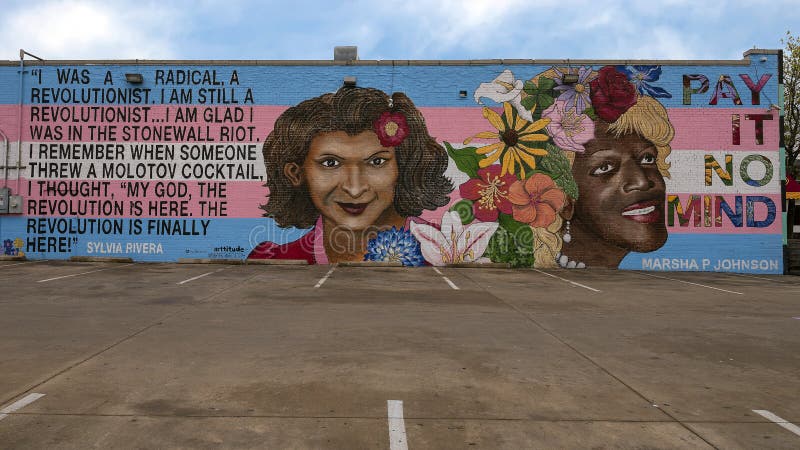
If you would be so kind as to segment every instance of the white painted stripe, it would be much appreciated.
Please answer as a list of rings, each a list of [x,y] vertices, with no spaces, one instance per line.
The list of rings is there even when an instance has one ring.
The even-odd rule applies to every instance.
[[[452,289],[456,290],[460,290],[460,288],[451,281],[448,277],[444,276],[442,272],[436,267],[434,265],[433,269],[449,284]]]
[[[671,177],[665,180],[667,194],[676,193],[713,194],[734,194],[738,195],[763,193],[770,194],[781,194],[780,177],[775,176],[764,186],[752,186],[739,181],[739,170],[743,159],[751,154],[757,154],[764,157],[770,161],[775,171],[781,166],[780,154],[775,151],[728,151],[716,150],[712,151],[700,150],[682,150],[671,152],[669,160],[671,164],[670,170]],[[725,154],[731,154],[733,162],[733,171],[732,175],[736,181],[730,186],[726,186],[721,180],[716,172],[712,170],[712,182],[711,186],[706,186],[701,177],[699,185],[696,168],[700,167],[700,177],[704,175],[705,159],[706,154],[712,155],[724,170],[725,168]],[[747,166],[749,176],[755,180],[761,180],[766,173],[764,164],[756,160]]]
[[[771,421],[793,433],[800,436],[800,427],[789,422],[776,415],[769,411],[765,410],[754,410],[752,411]]]
[[[638,272],[639,274],[657,278],[675,281],[686,284],[694,285],[697,286],[716,290],[739,295],[744,295],[743,293],[719,288],[692,282],[672,278],[660,276],[642,272]]]
[[[406,432],[404,423],[403,412],[403,402],[399,400],[388,400],[388,419],[390,446],[390,450],[406,450],[408,449]]]
[[[4,264],[0,265],[0,269],[1,268],[20,265],[27,264],[33,264],[43,262],[48,260],[37,260],[35,261],[29,261],[21,262],[10,264]]]
[[[442,278],[450,285],[452,289],[456,290],[460,290],[460,288],[453,283],[448,277],[444,276]]]
[[[35,393],[31,393],[19,400],[4,408],[0,412],[0,420],[4,419],[7,415],[20,409],[26,406],[44,396],[46,394]]]
[[[37,283],[47,282],[62,279],[74,277],[87,274],[95,273],[116,268],[128,266],[133,265],[133,263],[128,263],[130,264],[116,265],[113,267],[106,267],[101,269],[74,274],[56,277],[42,280],[38,280]]]
[[[538,269],[534,269],[534,271],[538,272],[545,275],[558,279],[571,284],[577,286],[590,290],[594,292],[602,292],[599,290],[573,281],[563,278],[557,276],[543,271]]]
[[[313,288],[317,288],[321,287],[324,282],[328,279],[335,269],[336,265],[334,264],[326,274],[326,275],[321,278]]]
[[[180,285],[199,279],[212,274],[216,272],[209,272],[207,273],[201,274],[201,275],[190,278],[177,283],[176,284]]]
[[[788,282],[772,278],[769,278],[751,275],[747,274],[733,273],[733,275],[750,278],[763,280],[768,281],[775,283],[784,284]]]
[[[174,152],[174,160],[170,159],[170,168],[164,173],[167,177],[160,177],[158,171],[146,171],[143,177],[136,176],[137,181],[158,180],[164,179],[193,181],[198,179],[191,174],[197,162],[193,159],[183,160],[180,155],[180,149],[184,144],[190,146],[197,145],[197,142],[173,142],[153,141],[151,142],[136,142],[114,143],[113,148],[121,150],[120,161],[131,161],[131,172],[137,167],[144,167],[165,162],[161,159],[144,157],[140,159],[133,157],[133,147],[150,146],[156,144],[164,144],[169,150]],[[243,168],[250,165],[253,171],[252,176],[255,178],[267,176],[262,154],[257,151],[257,161],[241,158],[236,153],[234,158],[225,160],[225,164],[232,164],[234,169]],[[75,178],[84,179],[95,179],[125,181],[127,176],[113,177],[105,177],[98,168],[97,175],[89,176],[89,166],[100,168],[109,161],[105,159],[81,159],[82,164],[78,174]],[[28,166],[31,162],[44,163],[51,161],[45,158],[39,158],[38,148],[39,144],[56,144],[53,142],[23,141],[23,166]],[[225,142],[225,145],[242,146],[252,145],[258,147],[263,144],[256,142],[250,142],[238,141],[236,142]],[[30,176],[26,178],[31,180],[48,179],[43,173],[36,171]],[[16,141],[13,147],[9,149],[11,156],[16,155]],[[29,158],[28,148],[32,145],[34,149],[33,158]],[[211,136],[215,134],[213,125]],[[89,141],[81,141],[73,143],[84,143]],[[16,171],[11,171],[9,175],[16,173]],[[26,174],[31,175],[30,171],[25,171]],[[16,164],[15,160],[10,166]]]
[[[222,268],[217,270],[200,275],[177,283],[175,284],[181,285],[204,277],[212,274],[216,273],[226,269]]]

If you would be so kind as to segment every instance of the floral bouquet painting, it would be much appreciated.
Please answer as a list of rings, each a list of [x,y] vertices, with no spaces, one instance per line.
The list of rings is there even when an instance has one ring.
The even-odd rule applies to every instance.
[[[552,267],[558,258],[563,238],[561,212],[569,201],[577,201],[579,192],[571,171],[571,164],[575,153],[585,152],[585,144],[595,137],[595,122],[598,118],[611,123],[635,104],[639,95],[654,97],[672,97],[667,91],[651,84],[659,79],[661,66],[606,66],[597,71],[590,67],[568,68],[553,67],[526,81],[516,79],[510,70],[505,70],[491,82],[481,84],[473,96],[480,105],[487,99],[499,104],[503,108],[494,109],[484,105],[483,114],[491,128],[466,138],[461,148],[456,148],[450,143],[443,143],[459,169],[471,178],[459,186],[461,198],[450,210],[458,212],[464,226],[477,223],[497,222],[498,226],[485,251],[484,260],[507,263],[517,267]]]

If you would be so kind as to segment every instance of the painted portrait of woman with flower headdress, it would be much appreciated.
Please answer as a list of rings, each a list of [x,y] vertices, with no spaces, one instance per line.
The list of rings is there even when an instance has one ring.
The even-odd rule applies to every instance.
[[[453,231],[454,221],[447,217],[438,228],[416,219],[423,210],[434,210],[448,204],[453,185],[444,175],[448,162],[447,152],[428,132],[422,114],[404,93],[394,93],[391,97],[376,88],[343,87],[336,92],[307,100],[285,111],[277,120],[263,147],[269,193],[268,201],[261,209],[281,227],[312,228],[298,240],[281,245],[268,241],[259,243],[250,253],[248,259],[303,259],[311,263],[325,264],[346,261],[393,261],[408,266],[424,265],[426,259],[442,264],[459,256],[443,247],[432,255],[430,242],[442,233]],[[475,236],[487,245],[487,229]],[[468,247],[481,244],[473,241]]]
[[[474,161],[471,179],[458,187],[463,201],[456,205],[465,220],[498,220],[500,227],[490,243],[487,253],[492,260],[522,266],[578,268],[592,267],[617,267],[629,252],[651,252],[663,246],[667,238],[664,214],[666,195],[664,177],[669,177],[667,158],[674,132],[666,111],[657,98],[672,96],[656,84],[661,72],[660,66],[606,66],[596,70],[590,67],[570,68],[554,67],[525,81],[516,79],[508,69],[491,82],[481,84],[474,94],[478,104],[487,99],[502,104],[502,112],[485,106],[482,113],[493,129],[465,138],[464,148],[455,149],[446,143],[451,156],[464,168]]]

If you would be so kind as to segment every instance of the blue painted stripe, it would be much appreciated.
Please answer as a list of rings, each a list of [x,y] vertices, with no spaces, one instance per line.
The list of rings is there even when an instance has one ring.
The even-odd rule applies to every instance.
[[[28,258],[66,259],[72,256],[100,256],[131,257],[138,261],[175,261],[179,258],[223,258],[244,259],[257,244],[267,240],[280,244],[293,241],[304,235],[308,230],[292,228],[280,229],[271,218],[238,219],[230,218],[210,219],[206,235],[166,235],[147,234],[148,221],[166,222],[172,219],[141,219],[144,231],[140,234],[132,234],[128,232],[134,219],[104,219],[121,224],[124,231],[122,235],[104,234],[85,234],[81,235],[61,234],[27,234],[26,229],[28,219],[38,219],[31,217],[5,217],[0,222],[2,226],[0,241],[20,239],[25,242],[29,239],[45,238],[44,244],[48,238],[66,238],[66,241],[56,241],[55,245],[62,245],[69,240],[70,252],[48,251],[26,251]],[[150,253],[132,252],[135,248],[127,249],[127,243],[148,243],[161,244],[162,253]],[[100,248],[107,249],[107,244],[119,243],[122,250],[109,253],[99,253],[94,243],[101,244]],[[194,222],[194,230],[201,233],[202,227],[199,219],[177,220],[188,224],[187,231]],[[75,226],[78,219],[49,217],[41,219],[54,220],[65,219]]]
[[[6,217],[1,221],[0,240],[8,240],[35,238],[63,237],[69,239],[70,252],[46,251],[28,251],[28,257],[35,258],[64,259],[74,255],[115,256],[129,256],[142,261],[174,261],[180,258],[243,258],[258,244],[266,240],[281,244],[298,239],[309,231],[295,228],[281,229],[269,218],[241,219],[218,218],[210,220],[206,235],[185,236],[181,235],[166,236],[147,233],[148,220],[163,222],[170,219],[142,219],[144,230],[141,234],[127,234],[132,219],[115,219],[121,223],[125,234],[115,235],[87,234],[83,235],[55,234],[26,234],[27,217]],[[767,235],[757,234],[735,235],[731,234],[709,235],[672,234],[662,249],[649,253],[631,253],[622,262],[620,269],[673,271],[678,270],[765,273],[783,273],[782,250],[783,241],[781,235]],[[128,253],[127,243],[161,243],[163,254]],[[90,249],[90,243],[109,244],[120,243],[122,251],[109,253],[98,253],[96,248]],[[189,225],[194,224],[197,231],[201,231],[200,219],[186,220]],[[65,219],[74,223],[79,219]]]
[[[783,273],[783,240],[780,234],[722,234],[718,235],[700,234],[674,234],[669,236],[667,243],[659,250],[649,253],[630,253],[620,264],[620,269],[642,270],[685,271],[710,271],[779,274]]]
[[[166,90],[168,100],[173,89],[192,88],[191,104],[222,104],[221,92],[225,93],[225,101],[244,103],[248,87],[252,90],[254,105],[294,105],[303,100],[334,91],[340,87],[345,76],[356,76],[359,86],[404,92],[419,106],[478,107],[472,97],[475,89],[482,83],[491,81],[506,68],[510,69],[518,79],[528,79],[552,67],[548,65],[411,66],[167,66],[145,65],[139,66],[93,65],[61,67],[88,71],[89,82],[85,84],[75,83],[59,84],[55,66],[42,66],[42,82],[28,70],[25,76],[25,103],[63,103],[55,97],[56,89],[77,90],[79,96],[82,91],[90,93],[121,89],[134,99],[124,102],[106,102],[105,104],[140,104],[144,102],[144,89],[150,89],[147,104],[161,104],[161,88]],[[777,55],[765,55],[768,61],[760,63],[760,56],[756,56],[750,66],[662,66],[662,76],[652,85],[666,89],[673,97],[659,100],[667,107],[707,107],[717,81],[721,75],[730,75],[743,102],[742,108],[751,107],[750,91],[738,75],[745,72],[756,84],[762,74],[773,73],[762,92],[761,106],[778,102]],[[156,84],[156,70],[193,71],[216,70],[216,80],[224,86]],[[16,87],[0,90],[0,104],[18,104],[18,67],[1,67],[0,72],[0,85]],[[709,80],[709,92],[694,95],[692,105],[683,105],[683,74],[704,74]],[[123,74],[131,72],[142,73],[145,82],[138,85],[127,84]],[[730,99],[719,99],[717,107],[736,107]],[[236,69],[240,85],[230,85],[231,75]],[[107,71],[111,73],[113,84],[104,84]],[[467,98],[459,97],[460,90],[467,90]],[[126,89],[139,89],[138,94]]]

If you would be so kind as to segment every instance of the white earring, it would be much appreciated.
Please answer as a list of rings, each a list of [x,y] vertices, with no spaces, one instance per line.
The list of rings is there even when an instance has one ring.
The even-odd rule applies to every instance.
[[[571,234],[570,233],[570,222],[568,219],[566,222],[566,227],[562,237],[564,243],[570,243],[572,238]]]

